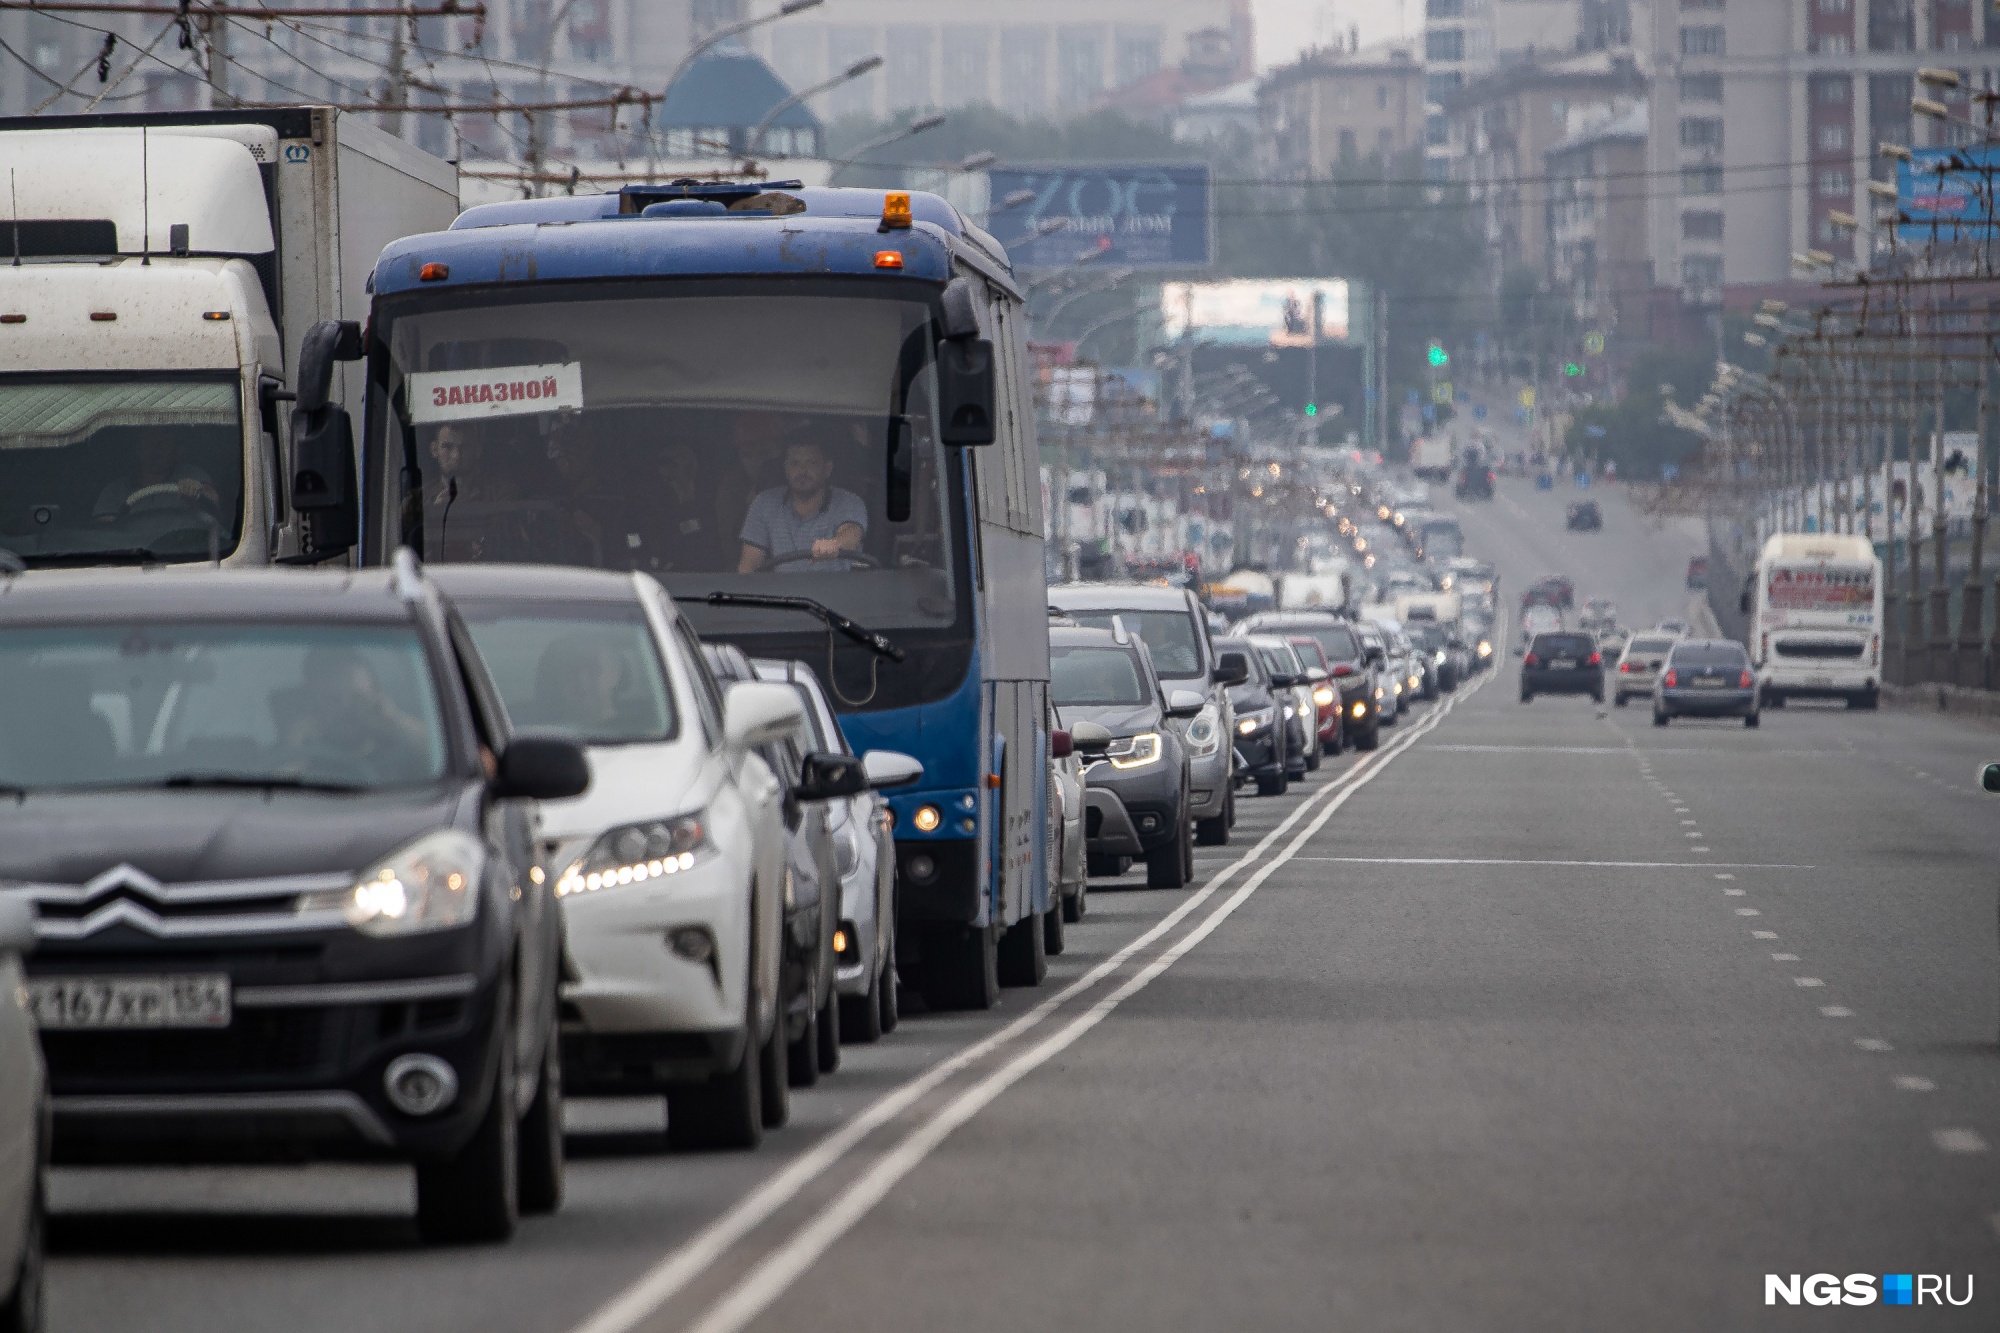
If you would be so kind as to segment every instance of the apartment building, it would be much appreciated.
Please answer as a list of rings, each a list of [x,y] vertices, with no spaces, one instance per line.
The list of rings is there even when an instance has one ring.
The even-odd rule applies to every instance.
[[[830,92],[814,106],[828,121],[851,115],[884,118],[906,110],[988,104],[1023,118],[1057,118],[1108,104],[1162,112],[1188,94],[1216,88],[1251,77],[1254,45],[1250,0],[1016,0],[1000,6],[968,0],[842,0],[757,30],[753,43],[788,84],[807,87],[873,54],[884,57],[879,71]],[[758,0],[758,9],[775,7],[776,0]]]
[[[1576,327],[1608,334],[1616,330],[1641,338],[1652,337],[1648,319],[1653,281],[1647,224],[1646,162],[1648,137],[1648,107],[1642,102],[1600,125],[1565,138],[1548,149],[1544,158],[1549,181],[1548,230],[1549,277],[1555,290],[1567,294]]]
[[[1879,157],[1876,145],[1941,143],[1941,127],[1910,114],[1916,71],[1927,65],[1956,69],[1969,87],[2000,86],[2000,18],[1977,0],[1654,0],[1649,19],[1655,54],[1648,167],[1654,182],[1649,220],[1656,278],[1693,306],[1747,306],[1766,291],[1792,282],[1791,255],[1812,248],[1850,260],[1871,253],[1866,181],[1893,178],[1893,164]],[[1859,235],[1834,225],[1834,212],[1853,214],[1863,222]],[[1968,104],[1963,90],[1950,100],[1961,116]]]
[[[1408,45],[1390,43],[1355,51],[1317,50],[1269,74],[1257,85],[1259,120],[1269,173],[1289,180],[1325,178],[1342,166],[1370,157],[1389,159],[1421,144],[1425,125],[1425,71]]]

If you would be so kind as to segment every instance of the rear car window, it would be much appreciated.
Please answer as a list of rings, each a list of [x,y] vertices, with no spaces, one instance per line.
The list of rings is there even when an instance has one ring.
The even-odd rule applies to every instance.
[[[1665,638],[1645,638],[1635,640],[1630,644],[1629,651],[1633,653],[1665,653],[1670,651],[1676,641]]]
[[[1678,648],[1672,655],[1671,662],[1673,666],[1689,668],[1740,667],[1748,664],[1747,652],[1739,644],[1693,646]]]
[[[1553,657],[1570,657],[1585,658],[1596,649],[1594,643],[1588,636],[1564,634],[1539,635],[1534,642],[1533,650],[1538,656]]]

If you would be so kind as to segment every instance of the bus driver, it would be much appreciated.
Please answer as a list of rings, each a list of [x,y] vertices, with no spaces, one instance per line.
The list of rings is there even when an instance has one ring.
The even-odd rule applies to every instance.
[[[738,573],[753,573],[777,557],[779,565],[836,572],[852,568],[841,554],[858,552],[867,528],[866,505],[852,492],[829,485],[833,465],[819,444],[802,440],[787,447],[784,462],[786,485],[761,491],[751,503],[740,534],[742,545]]]

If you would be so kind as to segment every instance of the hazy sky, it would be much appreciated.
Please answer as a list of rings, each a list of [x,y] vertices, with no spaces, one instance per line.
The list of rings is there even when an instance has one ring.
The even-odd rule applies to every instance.
[[[1256,29],[1257,61],[1260,71],[1293,60],[1305,48],[1327,43],[1335,32],[1346,33],[1351,25],[1358,25],[1364,45],[1420,27],[1424,0],[1253,0]]]

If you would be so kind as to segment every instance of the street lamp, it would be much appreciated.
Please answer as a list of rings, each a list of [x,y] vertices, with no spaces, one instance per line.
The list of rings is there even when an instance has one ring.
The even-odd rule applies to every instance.
[[[793,94],[777,103],[750,131],[745,140],[746,151],[750,153],[762,152],[763,135],[782,113],[814,96],[864,76],[884,64],[883,56],[872,55],[855,62],[830,78]],[[812,0],[814,4],[824,0]]]
[[[863,144],[847,156],[833,163],[828,174],[828,186],[834,184],[840,174],[845,168],[871,151],[902,141],[936,128],[945,122],[946,116],[940,112],[916,119],[907,126]]]
[[[998,159],[998,154],[991,150],[981,150],[968,155],[961,160],[955,169],[961,172],[971,172],[985,169],[993,165]]]

